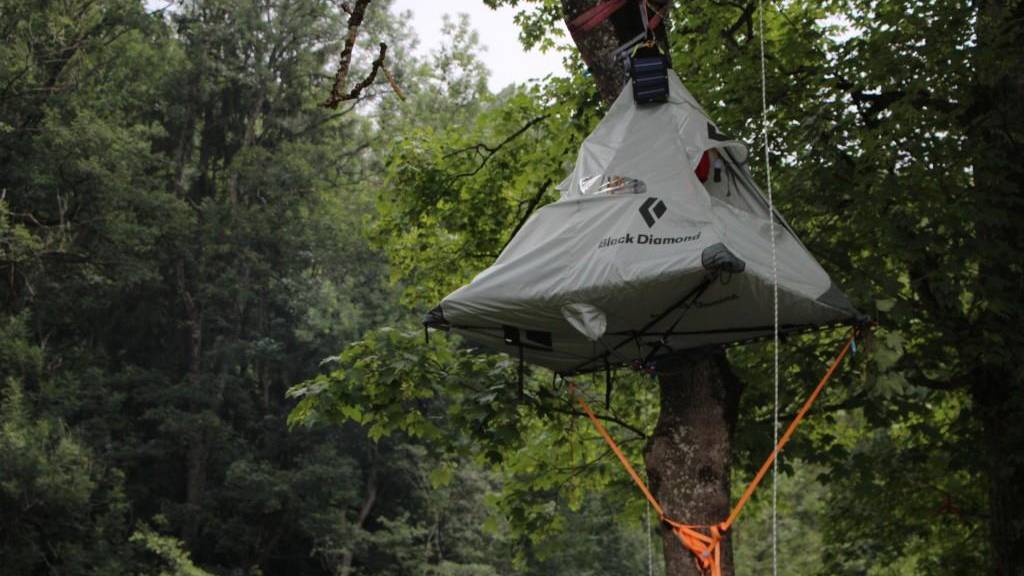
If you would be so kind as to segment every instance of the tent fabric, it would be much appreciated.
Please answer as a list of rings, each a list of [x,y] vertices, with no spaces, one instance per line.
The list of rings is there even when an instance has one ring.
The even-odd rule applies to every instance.
[[[561,199],[536,211],[491,266],[448,296],[425,318],[425,325],[458,333],[472,344],[510,353],[563,374],[603,370],[612,365],[647,363],[674,352],[771,336],[773,329],[771,240],[768,205],[748,172],[746,146],[722,134],[671,70],[669,102],[651,106],[636,106],[628,83],[605,117],[583,143],[571,174],[559,185]],[[775,226],[781,330],[785,332],[858,321],[861,317],[777,212]],[[711,166],[703,183],[695,172],[706,152]]]

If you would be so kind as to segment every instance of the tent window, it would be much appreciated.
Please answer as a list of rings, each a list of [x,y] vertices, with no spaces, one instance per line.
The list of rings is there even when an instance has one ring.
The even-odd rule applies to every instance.
[[[739,171],[746,169],[732,163],[722,156],[720,151],[712,149],[713,154],[708,154],[709,159],[702,184],[710,196],[735,208],[756,215],[763,216],[767,214],[766,207],[756,190],[751,190]],[[700,178],[700,166],[698,166],[698,178]]]
[[[633,194],[646,194],[646,186],[643,181],[633,178],[624,176],[600,174],[581,178],[579,184],[580,194],[586,196]]]

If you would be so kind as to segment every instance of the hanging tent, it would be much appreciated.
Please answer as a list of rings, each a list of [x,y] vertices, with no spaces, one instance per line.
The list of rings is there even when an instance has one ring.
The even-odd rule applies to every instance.
[[[593,371],[625,364],[647,364],[673,352],[768,337],[773,329],[771,241],[768,204],[748,173],[746,146],[723,135],[672,71],[668,71],[669,97],[665,104],[638,107],[628,83],[599,125],[584,141],[571,174],[559,186],[561,199],[538,210],[524,225],[492,265],[446,298],[423,321],[428,327],[456,332],[471,343],[507,353],[565,375]],[[856,322],[860,316],[776,210],[775,220],[780,332],[795,332],[822,325]]]

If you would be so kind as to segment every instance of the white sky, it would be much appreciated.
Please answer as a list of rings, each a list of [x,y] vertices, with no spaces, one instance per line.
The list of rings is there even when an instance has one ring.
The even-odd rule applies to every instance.
[[[441,44],[442,15],[468,14],[472,28],[479,33],[481,44],[486,47],[480,56],[491,73],[488,87],[495,93],[511,83],[521,83],[550,74],[565,74],[561,54],[554,49],[542,54],[539,50],[525,51],[518,39],[519,30],[513,20],[518,8],[504,7],[494,10],[487,7],[482,0],[395,0],[391,10],[398,13],[408,11],[413,13],[411,25],[420,40],[419,51],[424,55]],[[147,12],[174,6],[173,0],[145,0]],[[568,33],[564,28],[564,23],[560,23],[566,39],[561,42],[567,43]]]
[[[487,7],[482,0],[396,0],[393,5],[394,12],[412,11],[413,15],[411,25],[420,40],[419,50],[426,53],[440,45],[442,17],[445,13],[452,15],[463,13],[468,14],[471,27],[479,33],[481,44],[487,48],[480,56],[491,72],[489,88],[495,92],[514,82],[518,83],[552,74],[565,74],[561,54],[553,49],[544,54],[537,50],[526,52],[518,40],[519,30],[513,20],[517,9],[508,7],[493,10]]]

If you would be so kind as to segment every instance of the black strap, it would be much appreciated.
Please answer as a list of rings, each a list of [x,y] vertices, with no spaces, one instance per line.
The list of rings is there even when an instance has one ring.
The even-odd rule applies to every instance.
[[[661,347],[667,346],[667,339],[682,320],[686,313],[700,297],[711,283],[710,278],[704,283],[699,291],[695,293],[692,299],[686,303],[680,314],[670,327],[644,359],[643,364],[649,363]]]
[[[682,313],[672,327],[674,328],[696,301],[711,285],[718,276],[718,272],[716,271],[704,277],[700,283],[660,314],[645,324],[639,331],[633,332],[605,353],[605,360],[607,360],[607,354],[615,352],[627,344],[633,341],[637,342],[646,335],[648,331],[674,312],[682,308]],[[598,357],[593,357],[575,368],[570,373],[576,373],[586,370]],[[644,360],[645,364],[651,359],[664,342],[658,344],[653,352],[648,354]]]

